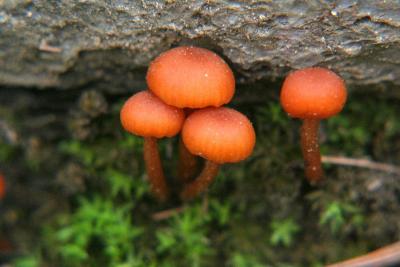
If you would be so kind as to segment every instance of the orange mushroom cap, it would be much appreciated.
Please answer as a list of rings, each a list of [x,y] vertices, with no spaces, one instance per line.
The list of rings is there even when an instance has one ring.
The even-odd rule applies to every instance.
[[[235,79],[232,71],[225,61],[215,53],[206,49],[189,46],[185,46],[172,49],[163,53],[152,62],[148,70],[146,79],[150,90],[167,104],[182,108],[202,108],[210,106],[217,107],[227,103],[232,99],[235,89]]]
[[[199,110],[192,113],[185,121],[182,131],[182,136],[184,144],[192,154],[201,156],[209,160],[220,164],[228,162],[237,162],[246,158],[252,153],[255,143],[255,131],[250,121],[246,116],[235,110],[223,107],[215,108],[209,108]]]
[[[166,137],[171,137],[177,134],[181,130],[185,116],[183,110],[166,104],[158,98],[148,91],[142,91],[130,97],[123,106],[120,113],[120,120],[122,125],[125,130],[133,134],[145,137],[155,137],[159,138]]]
[[[292,117],[304,119],[309,118],[320,119],[327,118],[336,114],[341,111],[346,101],[347,95],[346,88],[343,79],[333,72],[327,69],[319,67],[311,67],[295,71],[288,75],[284,81],[281,91],[280,99],[283,109]]]

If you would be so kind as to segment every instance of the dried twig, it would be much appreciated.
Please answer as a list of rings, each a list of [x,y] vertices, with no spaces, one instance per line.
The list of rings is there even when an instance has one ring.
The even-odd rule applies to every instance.
[[[155,213],[151,216],[153,220],[158,221],[165,220],[177,214],[182,212],[185,208],[183,207],[178,207],[176,208],[165,210],[158,212]]]
[[[376,162],[366,159],[359,159],[337,156],[322,156],[321,159],[322,163],[341,165],[358,167],[361,168],[365,168],[373,170],[381,171],[398,175],[400,175],[400,168],[393,165],[382,163]]]
[[[174,208],[157,212],[151,215],[152,219],[156,221],[160,221],[168,219],[171,217],[172,217],[177,214],[181,213],[185,210],[187,206],[183,206],[175,208]],[[203,198],[201,209],[204,214],[208,213],[209,203],[208,198],[208,194],[206,193]]]
[[[352,259],[337,263],[325,266],[328,267],[376,267],[397,266],[400,262],[400,242],[395,242],[397,243],[392,244],[358,257]]]
[[[58,53],[62,52],[62,48],[49,45],[46,40],[42,40],[40,43],[39,48],[39,50],[52,53]]]

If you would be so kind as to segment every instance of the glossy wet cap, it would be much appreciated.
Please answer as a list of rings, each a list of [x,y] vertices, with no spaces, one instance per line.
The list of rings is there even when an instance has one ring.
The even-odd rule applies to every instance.
[[[159,138],[166,137],[172,137],[181,131],[185,116],[183,110],[166,104],[158,98],[148,91],[143,91],[134,95],[127,100],[121,109],[120,116],[121,124],[125,130],[133,134],[145,137],[155,137]]]
[[[208,108],[196,111],[187,118],[182,129],[182,136],[184,144],[192,154],[197,155],[217,163],[237,162],[245,159],[252,153],[255,143],[255,132],[251,123],[247,117],[239,112],[230,108],[220,107],[218,108]]]
[[[340,112],[345,104],[347,96],[346,88],[343,79],[333,72],[327,69],[319,67],[312,67],[295,71],[289,74],[284,81],[281,91],[280,99],[283,109],[292,117],[304,119],[307,118],[314,118],[321,119],[330,117]]]
[[[150,90],[167,104],[182,108],[202,108],[210,106],[217,107],[227,103],[232,99],[235,89],[235,79],[232,71],[225,61],[215,53],[206,49],[190,46],[184,46],[169,50],[163,53],[151,63],[147,73],[147,82]]]

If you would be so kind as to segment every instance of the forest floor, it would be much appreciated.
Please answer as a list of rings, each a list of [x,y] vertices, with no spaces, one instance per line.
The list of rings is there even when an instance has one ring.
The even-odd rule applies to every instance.
[[[299,139],[300,121],[288,117],[282,110],[279,103],[280,82],[261,81],[253,84],[239,84],[236,97],[231,106],[246,114],[253,123],[257,134],[256,148],[250,158],[240,163],[223,165],[216,180],[207,193],[191,202],[182,203],[177,196],[181,185],[176,178],[178,138],[164,139],[159,142],[164,167],[174,194],[168,202],[160,204],[149,193],[142,156],[143,139],[124,133],[119,124],[119,109],[129,95],[115,95],[94,91],[70,90],[0,89],[0,170],[5,176],[6,194],[0,203],[0,263],[12,263],[15,267],[54,266],[174,266],[233,266],[237,267],[260,266],[288,267],[293,266],[320,266],[367,252],[400,239],[400,177],[396,166],[400,166],[400,97],[394,93],[395,89],[350,88],[347,104],[341,114],[322,122],[320,132],[321,150],[324,156],[339,157],[342,161],[333,163],[331,158],[324,158],[325,180],[317,186],[311,186],[305,179]],[[383,170],[371,162],[385,163]]]

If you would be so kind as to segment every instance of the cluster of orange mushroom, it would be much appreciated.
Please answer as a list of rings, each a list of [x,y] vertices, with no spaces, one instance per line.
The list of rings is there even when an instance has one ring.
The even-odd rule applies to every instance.
[[[161,200],[165,200],[169,193],[157,146],[157,138],[176,136],[181,131],[179,176],[185,185],[180,197],[185,200],[191,199],[207,189],[218,172],[219,165],[228,162],[237,162],[246,158],[252,153],[255,143],[255,134],[253,126],[246,116],[232,109],[222,106],[232,99],[235,89],[235,79],[232,71],[223,59],[209,50],[191,46],[175,48],[163,53],[152,62],[147,73],[148,90],[135,94],[126,102],[121,111],[121,122],[126,131],[145,137],[144,152],[147,172],[153,193]],[[335,115],[343,109],[347,96],[344,81],[332,71],[319,67],[311,67],[292,72],[286,77],[281,90],[281,105],[289,116],[305,120],[301,129],[301,139],[302,151],[305,162],[305,174],[310,183],[314,184],[320,181],[323,176],[318,139],[319,120]],[[203,169],[196,179],[191,180],[196,169],[196,156],[204,157],[206,161]]]
[[[181,179],[185,184],[180,196],[184,200],[192,199],[207,189],[217,174],[220,164],[240,161],[246,158],[252,153],[255,143],[255,132],[253,126],[246,116],[233,109],[222,106],[231,101],[235,91],[235,79],[232,71],[225,61],[216,54],[206,49],[190,46],[174,48],[163,53],[151,63],[147,73],[147,80],[148,90],[137,93],[128,99],[121,110],[120,117],[123,128],[130,133],[144,137],[144,158],[147,172],[152,191],[159,200],[166,200],[170,193],[164,174],[157,145],[157,139],[174,136],[181,132],[180,155],[180,172]],[[196,156],[203,157],[206,161],[203,169],[195,179],[191,179],[196,167]]]

